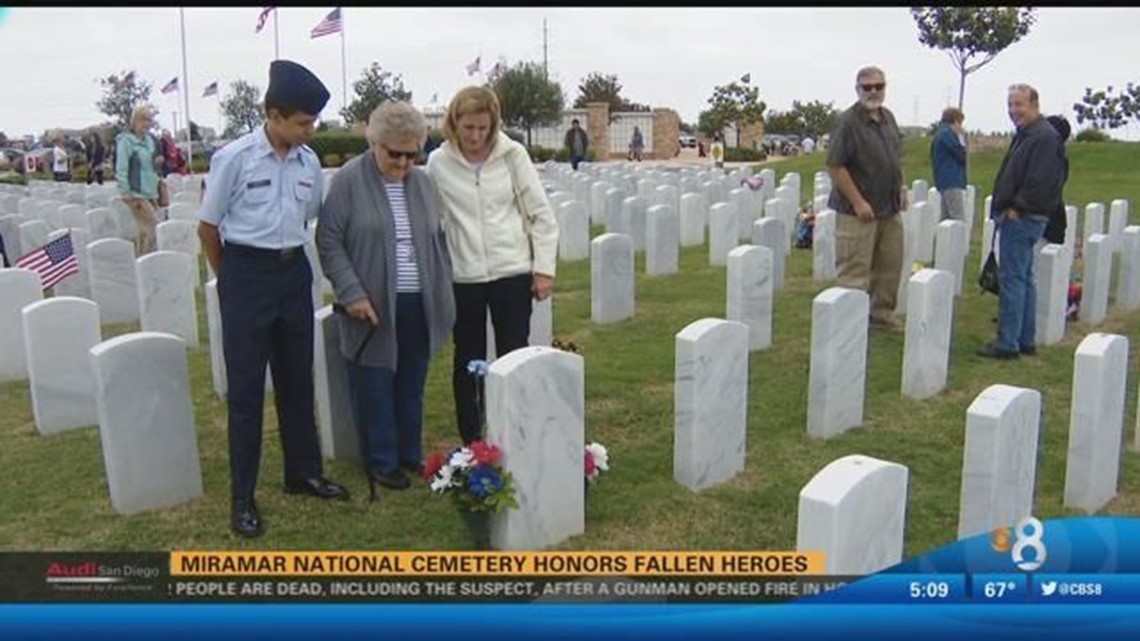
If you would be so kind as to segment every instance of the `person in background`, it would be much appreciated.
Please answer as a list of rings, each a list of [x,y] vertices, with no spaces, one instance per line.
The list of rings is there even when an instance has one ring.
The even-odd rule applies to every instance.
[[[55,182],[66,182],[70,181],[70,158],[65,146],[64,138],[61,136],[57,136],[54,141],[53,154],[53,173]]]
[[[990,214],[998,228],[999,253],[998,270],[999,291],[997,339],[976,350],[979,356],[1003,360],[1036,354],[1036,287],[1033,274],[1034,248],[1044,233],[1050,218],[1062,207],[1061,194],[1065,171],[1064,149],[1057,131],[1040,114],[1038,90],[1026,84],[1015,84],[1009,87],[1007,101],[1008,113],[1017,130],[995,178]]]
[[[449,339],[455,318],[452,272],[435,185],[425,171],[413,166],[428,136],[424,116],[409,103],[386,101],[370,114],[365,134],[371,153],[358,155],[340,168],[322,208],[315,238],[324,274],[331,282],[344,312],[339,316],[340,350],[347,363],[349,388],[361,454],[373,501],[377,484],[399,491],[411,486],[404,470],[420,475],[422,463],[423,398],[430,357]]]
[[[261,455],[266,366],[271,370],[284,463],[284,492],[327,500],[349,500],[349,490],[325,478],[315,421],[313,367],[314,332],[311,266],[304,250],[308,223],[320,214],[323,176],[317,155],[305,143],[313,137],[315,121],[329,99],[329,91],[307,68],[288,60],[274,60],[269,67],[269,84],[264,100],[266,124],[221,148],[211,159],[207,189],[199,209],[199,239],[216,276],[221,313],[228,392],[227,400],[231,498],[230,528],[240,537],[258,537],[264,529],[255,498]]]
[[[834,186],[827,206],[837,212],[835,233],[837,278],[840,286],[865,291],[870,295],[870,326],[887,329],[899,329],[901,324],[893,317],[902,268],[904,230],[898,214],[907,207],[907,195],[903,180],[901,136],[893,113],[884,106],[886,82],[884,73],[879,67],[869,66],[857,71],[856,90],[859,99],[840,115],[831,137],[826,162]]]
[[[643,152],[645,147],[644,138],[639,126],[635,126],[632,135],[631,134],[629,160],[638,162],[642,162]]]
[[[86,150],[86,159],[88,168],[86,180],[86,184],[91,185],[94,181],[101,186],[104,182],[104,165],[107,160],[106,149],[98,132],[92,132],[89,137]]]
[[[580,162],[586,159],[588,143],[588,137],[585,131],[580,126],[579,120],[576,118],[571,120],[571,127],[567,130],[564,140],[564,146],[567,148],[572,169],[576,171]]]
[[[482,438],[482,419],[476,399],[477,384],[467,369],[469,362],[487,357],[487,317],[489,309],[498,357],[528,345],[532,299],[542,301],[551,296],[554,284],[559,231],[557,222],[536,170],[525,148],[501,131],[501,112],[497,96],[489,88],[472,86],[460,90],[451,100],[443,126],[447,140],[428,160],[427,169],[437,185],[443,204],[443,215],[453,270],[456,319],[454,330],[453,391],[459,433],[465,445]]]
[[[139,256],[154,252],[156,240],[158,185],[159,178],[155,164],[157,139],[149,133],[154,123],[153,111],[148,105],[140,105],[133,110],[130,120],[130,129],[119,134],[116,140],[115,163],[115,177],[120,194],[137,223],[136,250]]]
[[[963,126],[964,114],[955,107],[948,107],[942,112],[941,121],[931,142],[931,160],[935,185],[941,197],[941,220],[966,221],[966,188],[967,184],[966,171],[967,149],[964,143],[965,137]]]
[[[815,141],[809,136],[805,136],[801,143],[802,149],[805,154],[810,154],[814,152],[816,145]]]

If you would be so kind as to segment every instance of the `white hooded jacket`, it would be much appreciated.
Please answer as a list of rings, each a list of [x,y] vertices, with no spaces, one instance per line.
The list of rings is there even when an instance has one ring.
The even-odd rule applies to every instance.
[[[467,161],[456,146],[447,141],[430,155],[426,168],[441,195],[443,218],[456,283],[481,283],[532,272],[555,276],[558,240],[557,221],[535,168],[523,146],[499,131],[491,152],[481,167]],[[531,220],[529,243],[524,230],[523,213],[519,211],[512,183],[512,174],[518,182],[518,196]]]

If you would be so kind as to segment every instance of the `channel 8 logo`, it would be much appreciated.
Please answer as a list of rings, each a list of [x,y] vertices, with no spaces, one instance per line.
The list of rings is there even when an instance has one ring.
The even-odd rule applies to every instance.
[[[1012,530],[1015,539],[1011,542],[1010,528],[998,528],[993,531],[991,537],[991,549],[1000,554],[1010,553],[1013,561],[1020,570],[1027,571],[1034,571],[1041,567],[1047,558],[1047,551],[1043,541],[1044,527],[1040,520],[1030,516],[1018,522]]]

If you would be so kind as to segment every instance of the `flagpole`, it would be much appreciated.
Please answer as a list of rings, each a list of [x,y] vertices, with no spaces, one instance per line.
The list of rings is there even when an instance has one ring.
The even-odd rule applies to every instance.
[[[346,65],[345,42],[345,18],[343,8],[340,8],[341,13],[340,17],[341,21],[340,34],[341,32],[342,68],[342,108],[347,111],[348,106],[347,99],[347,78]]]
[[[279,37],[278,22],[276,6],[273,10],[274,27],[275,51],[275,60],[280,59],[279,48]]]
[[[190,172],[193,173],[193,156],[191,130],[191,122],[189,106],[189,92],[190,88],[188,78],[187,67],[186,44],[184,12],[184,7],[179,8],[180,15],[182,62],[182,81],[179,89],[182,93],[182,97],[184,102],[184,109],[187,133],[186,135],[187,143],[187,166]]]

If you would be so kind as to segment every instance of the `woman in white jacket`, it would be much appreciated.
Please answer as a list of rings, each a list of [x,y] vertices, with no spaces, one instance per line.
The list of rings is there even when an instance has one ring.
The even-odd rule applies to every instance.
[[[439,191],[453,271],[456,309],[453,387],[459,433],[465,445],[482,438],[482,419],[476,398],[477,377],[468,372],[469,362],[486,358],[486,317],[489,308],[499,357],[528,344],[532,297],[541,301],[552,295],[558,239],[558,224],[527,150],[500,131],[500,106],[494,92],[486,88],[472,86],[460,90],[450,102],[443,129],[447,140],[428,158],[427,169]]]

